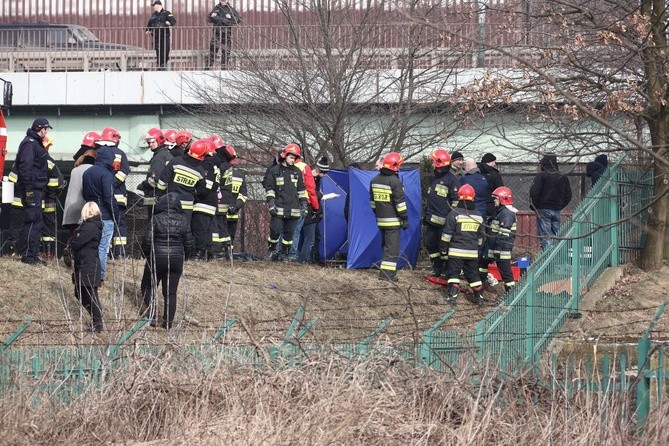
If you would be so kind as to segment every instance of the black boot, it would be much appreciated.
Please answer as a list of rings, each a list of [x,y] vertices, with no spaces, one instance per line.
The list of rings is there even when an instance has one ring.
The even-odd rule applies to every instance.
[[[485,302],[482,296],[482,293],[483,287],[481,286],[478,287],[473,289],[473,294],[467,294],[467,300],[468,300],[475,305],[479,306],[483,306]]]
[[[398,279],[395,271],[391,271],[380,269],[378,279],[395,283],[398,282]]]
[[[291,248],[292,245],[286,244],[282,244],[281,255],[282,260],[287,261],[289,260],[289,256]]]
[[[432,276],[437,277],[437,278],[441,276],[443,272],[443,263],[441,258],[434,258],[436,259],[432,259],[432,268],[433,266]]]
[[[453,306],[455,306],[458,293],[458,289],[454,283],[449,283],[444,293],[444,297],[447,303]]]
[[[277,243],[273,243],[269,242],[268,245],[268,260],[273,261],[278,261],[279,259],[279,253],[276,249],[277,247]]]
[[[197,250],[193,256],[192,260],[193,259],[195,261],[206,261],[206,250]]]

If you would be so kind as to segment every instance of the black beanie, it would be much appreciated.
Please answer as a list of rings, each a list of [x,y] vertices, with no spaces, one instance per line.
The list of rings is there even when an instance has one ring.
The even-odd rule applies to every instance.
[[[496,161],[496,157],[492,154],[491,153],[488,153],[484,154],[481,160],[481,163],[486,164],[490,162]]]
[[[328,159],[325,155],[319,159],[319,160],[316,164],[316,165],[320,170],[322,172],[328,172],[330,168]]]
[[[464,156],[458,151],[454,151],[451,155],[451,162],[460,159],[464,159]]]

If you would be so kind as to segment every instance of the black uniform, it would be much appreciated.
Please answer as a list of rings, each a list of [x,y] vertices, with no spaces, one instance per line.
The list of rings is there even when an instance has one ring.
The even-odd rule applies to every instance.
[[[295,226],[299,217],[307,213],[307,194],[302,173],[298,167],[285,165],[280,163],[268,169],[264,183],[266,191],[266,198],[271,217],[270,224],[270,233],[268,239],[268,248],[274,259],[278,259],[279,253],[275,252],[280,236],[282,241],[282,254],[287,256],[291,248]]]
[[[400,230],[408,228],[408,216],[403,185],[397,173],[389,169],[382,168],[379,174],[370,181],[370,205],[374,211],[382,239],[383,254],[379,274],[379,279],[396,281],[397,262],[400,249]]]
[[[220,171],[219,167],[220,159],[216,156],[207,156],[202,164],[205,178],[205,191],[200,197],[196,199],[194,204],[191,225],[196,244],[195,260],[205,260],[208,254],[212,260],[216,255],[214,251],[214,242],[219,243],[218,228],[216,217],[217,210],[220,179]]]
[[[75,288],[75,295],[92,317],[94,329],[100,331],[103,325],[103,316],[98,294],[98,287],[100,286],[101,268],[99,256],[99,246],[101,241],[103,225],[101,217],[97,215],[81,223],[77,228],[71,244],[71,250],[74,255],[74,271],[72,278]]]
[[[205,172],[202,166],[202,161],[198,160],[187,154],[169,161],[162,171],[157,187],[160,191],[175,192],[179,194],[181,201],[182,210],[190,217],[192,213],[194,204],[195,197],[203,196],[207,192],[205,176]]]
[[[221,66],[223,70],[227,67],[232,41],[231,43],[232,26],[237,25],[241,20],[239,13],[232,6],[227,3],[223,5],[218,3],[208,15],[208,21],[214,25],[210,43],[209,56],[207,66],[208,69],[213,65],[220,47],[221,53]]]
[[[22,262],[34,264],[38,261],[39,242],[43,223],[42,203],[44,196],[44,191],[48,182],[48,157],[47,152],[43,146],[42,139],[38,133],[31,128],[27,130],[26,136],[19,145],[15,163],[18,177],[16,187],[23,206],[23,224],[17,252],[20,253]]]
[[[505,205],[497,208],[497,212],[494,218],[490,222],[489,230],[483,254],[481,258],[479,269],[480,277],[482,281],[487,280],[488,268],[489,263],[494,260],[500,272],[506,290],[510,289],[515,284],[511,264],[511,256],[516,234],[516,214],[518,210],[514,207],[510,205]]]
[[[460,183],[457,177],[452,173],[448,167],[435,169],[435,175],[431,181],[426,200],[426,209],[424,218],[425,230],[425,236],[424,243],[433,266],[433,275],[437,277],[446,272],[445,269],[447,257],[442,258],[439,243],[447,215],[451,212],[451,207],[457,203],[458,197],[457,193]]]
[[[221,237],[227,237],[227,242],[232,250],[234,239],[241,212],[247,200],[247,185],[245,179],[245,173],[240,169],[231,165],[232,159],[224,148],[216,150],[219,156],[222,161],[220,165],[221,175],[221,192],[217,216],[221,233]]]
[[[161,283],[164,300],[164,328],[170,328],[176,311],[177,290],[184,264],[184,257],[190,257],[195,245],[194,239],[190,230],[190,218],[181,210],[180,197],[177,193],[168,193],[160,198],[156,204],[154,216],[142,240],[142,249],[146,262],[141,284],[141,289],[144,303],[149,310],[149,315],[155,319],[157,313],[154,307],[154,296],[156,287]]]
[[[62,173],[55,163],[55,161],[47,153],[48,181],[44,194],[43,209],[43,216],[44,224],[41,233],[41,252],[48,259],[53,257],[56,252],[57,203],[58,198],[64,187],[64,178]]]
[[[448,216],[446,221],[441,239],[441,250],[448,255],[448,280],[450,297],[455,297],[451,293],[455,286],[460,283],[459,277],[462,270],[465,277],[476,294],[477,300],[481,298],[482,283],[478,274],[479,258],[479,249],[482,245],[484,240],[484,228],[482,215],[475,207],[474,202],[466,200],[461,200]]]
[[[163,170],[173,157],[169,149],[164,145],[160,145],[153,153],[147,174],[147,177],[137,188],[144,193],[144,198],[143,203],[147,208],[148,220],[151,220],[156,202],[160,192],[157,187],[159,181]]]
[[[154,42],[154,48],[156,52],[157,60],[157,66],[160,68],[164,68],[169,59],[170,47],[170,28],[176,24],[176,20],[172,14],[172,13],[164,9],[159,12],[152,12],[147,24],[147,30],[152,34]]]

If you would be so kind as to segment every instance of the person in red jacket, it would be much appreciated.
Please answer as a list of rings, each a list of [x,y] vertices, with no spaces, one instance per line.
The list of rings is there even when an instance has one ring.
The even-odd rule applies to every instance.
[[[293,142],[288,145],[297,147],[296,153],[300,154],[294,165],[299,168],[303,175],[303,179],[307,195],[307,215],[312,215],[320,210],[320,208],[314,176],[310,166],[303,161],[302,150],[299,144]],[[297,221],[295,228],[290,252],[288,256],[288,260],[306,262],[306,259],[302,259],[298,258],[302,241],[302,237],[306,216],[302,216]]]

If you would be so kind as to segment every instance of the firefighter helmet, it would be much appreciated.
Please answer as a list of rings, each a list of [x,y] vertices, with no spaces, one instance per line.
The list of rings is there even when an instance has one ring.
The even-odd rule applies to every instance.
[[[157,142],[159,146],[164,144],[166,140],[164,134],[160,129],[156,128],[150,128],[145,137],[146,142],[153,140]]]
[[[475,193],[475,191],[473,187],[469,184],[463,184],[458,190],[458,198],[459,200],[463,200],[474,201]]]
[[[199,139],[191,144],[190,149],[189,147],[188,155],[194,158],[199,160],[203,160],[212,150],[213,144],[209,139]]]
[[[103,141],[111,141],[117,144],[118,144],[121,138],[121,136],[119,132],[114,128],[110,127],[106,127],[106,128],[102,130],[100,140]]]
[[[215,150],[221,148],[225,146],[225,144],[223,140],[220,136],[216,134],[212,134],[208,139],[212,142],[213,145]]]
[[[95,148],[95,142],[99,141],[101,137],[99,133],[92,131],[87,133],[86,133],[82,141],[81,145],[83,146]]]
[[[432,152],[431,157],[433,164],[433,168],[438,168],[450,166],[451,158],[449,154],[446,150],[442,149],[437,149]]]
[[[293,142],[293,143],[288,144],[281,153],[280,156],[282,158],[286,158],[287,155],[291,154],[295,156],[296,158],[300,158],[301,156],[301,149],[299,145],[299,144]]]
[[[502,186],[495,189],[492,194],[493,197],[497,197],[499,200],[501,205],[513,205],[513,198],[511,189],[504,186]]]
[[[163,134],[165,138],[166,144],[168,143],[173,146],[176,145],[176,139],[177,131],[173,129],[168,129],[163,132]]]
[[[385,156],[383,160],[382,167],[389,169],[395,172],[398,172],[401,166],[404,162],[403,157],[399,153],[395,152],[390,152]]]
[[[175,140],[176,144],[180,145],[185,143],[189,143],[192,139],[192,135],[189,131],[185,130],[184,130],[177,132],[175,136]]]

